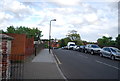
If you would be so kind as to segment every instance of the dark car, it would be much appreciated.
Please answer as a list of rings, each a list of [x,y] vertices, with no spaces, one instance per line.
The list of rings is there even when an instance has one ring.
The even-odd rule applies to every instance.
[[[80,53],[81,52],[85,52],[85,45],[81,45],[79,48]]]
[[[100,54],[101,58],[102,56],[111,58],[112,60],[117,59],[119,59],[120,61],[120,50],[114,47],[103,47],[101,51],[100,50]]]

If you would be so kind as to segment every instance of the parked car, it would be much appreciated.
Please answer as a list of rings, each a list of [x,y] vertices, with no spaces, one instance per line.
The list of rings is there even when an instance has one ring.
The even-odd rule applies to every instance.
[[[101,58],[102,56],[111,58],[112,60],[117,59],[119,59],[120,61],[120,50],[114,47],[103,47],[101,51],[100,50],[100,54]]]
[[[52,49],[58,49],[58,47],[52,47]]]
[[[95,54],[95,53],[99,54],[101,49],[98,45],[94,44],[87,44],[85,47],[85,53]]]
[[[77,46],[76,44],[73,48],[74,51],[76,51]]]
[[[73,50],[78,51],[79,51],[80,46],[79,45],[75,45],[73,48]]]
[[[67,48],[69,47],[66,46],[62,47],[62,49],[69,49]]]
[[[85,52],[85,45],[81,45],[79,48],[80,53],[81,52]]]
[[[75,46],[75,43],[73,42],[68,42],[67,46],[68,50],[72,49],[73,51],[73,47]]]

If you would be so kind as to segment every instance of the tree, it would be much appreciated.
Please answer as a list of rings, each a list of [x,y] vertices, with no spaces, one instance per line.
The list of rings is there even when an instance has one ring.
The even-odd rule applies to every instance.
[[[76,30],[71,30],[70,32],[69,30],[67,37],[70,38],[71,41],[80,40],[81,39],[79,33],[78,35]]]
[[[3,30],[0,30],[0,34],[5,33]]]
[[[116,36],[116,45],[120,50],[120,35],[119,33],[117,38]]]
[[[62,39],[60,41],[60,47],[64,47],[65,45],[65,41],[66,40]]]
[[[99,46],[100,45],[101,47],[108,46],[115,46],[115,41],[112,40],[112,37],[107,37],[103,36],[101,39],[100,37],[97,41]]]
[[[83,43],[81,40],[80,35],[76,33],[78,32],[76,30],[72,30],[70,31],[69,31],[65,38],[61,39],[60,41],[60,45],[61,47],[66,46],[68,42],[72,42],[71,41],[76,43],[78,45],[82,45]]]
[[[15,30],[14,26],[9,26],[11,27],[7,27],[7,32],[5,33],[16,33]]]
[[[82,45],[83,44],[81,40],[81,38],[79,34],[78,35],[76,30],[72,30],[70,31],[69,32],[67,36],[70,40],[74,42],[78,45]]]
[[[41,36],[42,37],[44,35],[40,34],[43,32],[41,31],[37,28],[30,28],[23,26],[19,26],[21,27],[14,28],[14,26],[9,26],[11,27],[7,27],[7,33],[13,33],[22,34],[26,34],[27,36],[27,37],[31,38],[29,37],[34,37],[34,40],[39,40]]]

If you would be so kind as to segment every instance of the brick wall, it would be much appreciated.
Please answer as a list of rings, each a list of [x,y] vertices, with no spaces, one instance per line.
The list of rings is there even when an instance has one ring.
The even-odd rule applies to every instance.
[[[16,60],[14,61],[19,60],[17,61],[25,59],[26,57],[27,56],[33,53],[34,49],[34,38],[27,38],[25,34],[6,34],[13,37],[15,39],[12,41],[11,48],[11,55],[10,59],[12,60]]]
[[[60,46],[58,42],[52,42],[51,46],[53,47],[57,47],[58,48]]]
[[[26,38],[26,46],[25,51],[25,55],[28,56],[32,54],[33,54],[34,50],[34,37],[30,38]]]

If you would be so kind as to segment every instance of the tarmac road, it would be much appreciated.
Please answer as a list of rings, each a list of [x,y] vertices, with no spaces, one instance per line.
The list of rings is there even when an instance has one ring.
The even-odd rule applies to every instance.
[[[57,58],[58,64],[65,77],[68,79],[115,79],[120,80],[120,61],[116,60],[112,60],[108,58],[102,57],[101,57],[98,55],[93,55],[87,54],[80,52],[71,50],[55,49],[53,51],[54,54]]]

